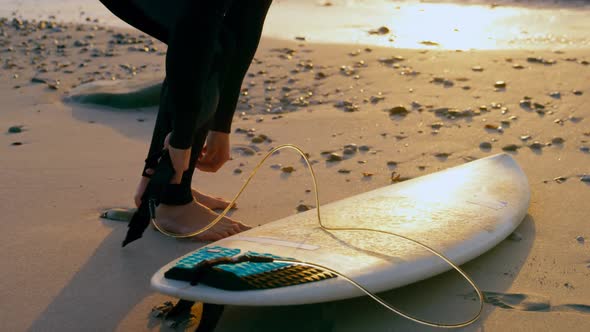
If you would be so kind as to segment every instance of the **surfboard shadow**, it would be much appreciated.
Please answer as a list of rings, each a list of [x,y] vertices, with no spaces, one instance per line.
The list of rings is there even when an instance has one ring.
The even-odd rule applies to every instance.
[[[105,238],[94,253],[63,288],[31,325],[30,331],[86,331],[90,330],[107,331],[115,331],[122,323],[134,325],[135,329],[146,330],[150,327],[149,314],[151,307],[171,298],[153,294],[149,282],[152,275],[163,265],[187,252],[198,248],[205,244],[197,242],[176,241],[149,229],[145,233],[142,239],[125,248],[120,247],[127,228],[127,223],[107,220],[103,220],[104,225],[114,228],[112,233]],[[139,320],[136,313],[139,309]],[[124,320],[135,320],[131,323]]]

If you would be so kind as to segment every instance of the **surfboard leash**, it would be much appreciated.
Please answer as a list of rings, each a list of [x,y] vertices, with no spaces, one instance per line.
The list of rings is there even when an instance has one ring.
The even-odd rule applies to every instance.
[[[390,311],[414,322],[428,326],[442,328],[458,328],[467,326],[479,319],[483,310],[484,300],[484,295],[477,285],[463,270],[444,255],[433,248],[421,242],[397,233],[382,230],[366,228],[338,227],[332,227],[324,225],[321,218],[320,209],[319,193],[316,175],[306,154],[298,146],[291,144],[283,144],[272,149],[256,166],[238,192],[221,214],[206,226],[194,232],[181,234],[167,231],[158,225],[155,215],[155,200],[149,200],[149,208],[144,207],[144,211],[149,210],[151,223],[157,230],[166,235],[175,238],[190,238],[201,234],[211,228],[225,216],[243,192],[259,169],[274,152],[284,149],[291,149],[296,151],[305,161],[312,177],[316,204],[317,219],[320,227],[327,231],[370,231],[394,236],[413,243],[425,249],[438,257],[459,273],[474,289],[479,299],[479,307],[477,312],[471,319],[458,323],[450,324],[431,321],[412,316],[396,308],[354,280],[341,273],[326,266],[309,262],[287,259],[280,259],[258,256],[244,255],[233,258],[219,259],[215,261],[206,261],[201,265],[203,272],[215,265],[228,263],[233,264],[241,262],[263,263],[274,262],[294,264],[322,269],[333,273],[350,283]],[[194,283],[198,283],[198,276],[195,277]],[[171,178],[170,174],[166,174],[165,178]]]

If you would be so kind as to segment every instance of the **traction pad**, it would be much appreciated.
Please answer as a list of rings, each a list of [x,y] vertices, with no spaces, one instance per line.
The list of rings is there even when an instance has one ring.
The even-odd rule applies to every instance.
[[[215,288],[227,290],[244,290],[267,289],[289,286],[322,280],[337,277],[333,273],[307,266],[278,262],[264,263],[245,262],[237,264],[226,264],[216,265],[202,277],[199,282]],[[223,257],[232,257],[241,253],[241,249],[232,249],[219,246],[212,246],[203,248],[178,261],[175,266],[164,274],[165,278],[190,282],[193,274],[192,268],[202,261]],[[259,253],[248,251],[248,255],[270,257],[278,259],[289,259],[266,253]]]

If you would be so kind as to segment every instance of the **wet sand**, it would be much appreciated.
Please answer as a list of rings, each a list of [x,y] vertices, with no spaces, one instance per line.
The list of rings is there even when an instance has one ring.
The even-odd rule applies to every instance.
[[[316,44],[309,41],[264,38],[243,86],[243,94],[232,126],[232,159],[217,174],[196,174],[193,185],[207,193],[232,197],[265,152],[277,144],[296,143],[311,155],[319,180],[322,204],[390,184],[393,178],[409,179],[503,151],[512,154],[529,177],[533,199],[527,216],[514,236],[463,267],[489,296],[482,319],[465,330],[588,330],[590,260],[588,227],[590,184],[583,175],[590,174],[590,109],[590,54],[587,49],[462,51],[382,48],[355,44]],[[0,198],[2,205],[1,235],[3,326],[7,331],[168,330],[148,317],[151,307],[169,299],[150,290],[149,278],[161,265],[204,244],[176,241],[150,231],[131,248],[120,249],[127,224],[99,218],[103,210],[114,207],[131,208],[133,192],[138,181],[157,112],[153,86],[163,79],[165,46],[135,31],[91,25],[34,23],[35,30],[10,18],[2,22],[0,89],[3,105],[0,117],[5,133],[0,139]],[[228,307],[218,331],[312,331],[330,328],[335,331],[429,330],[392,315],[365,298],[332,303],[280,308]],[[313,204],[310,180],[299,157],[282,151],[260,172],[231,216],[257,226],[297,212],[299,204]],[[386,298],[402,308],[429,319],[462,320],[476,308],[468,287],[453,273],[449,273],[385,294]],[[337,163],[326,163],[327,151],[342,153],[346,144],[368,147]],[[272,163],[296,168],[288,176]]]

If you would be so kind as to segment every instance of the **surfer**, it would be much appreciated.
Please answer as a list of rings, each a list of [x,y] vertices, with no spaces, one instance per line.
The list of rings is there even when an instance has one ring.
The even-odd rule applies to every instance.
[[[216,172],[230,157],[230,129],[242,82],[258,46],[265,18],[272,0],[240,1],[223,0],[209,1],[184,0],[172,4],[154,0],[100,0],[112,13],[139,30],[167,44],[166,63],[166,76],[162,85],[159,109],[145,166],[134,199],[138,207],[142,202],[142,198],[158,160],[150,157],[156,155],[164,149],[168,151],[175,173],[171,183],[164,187],[156,211],[159,225],[172,232],[187,233],[206,226],[218,216],[211,208],[226,208],[229,202],[221,198],[210,196],[191,188],[192,177],[196,167],[203,172]],[[197,238],[201,240],[217,240],[251,228],[236,220],[225,217],[209,230]]]

